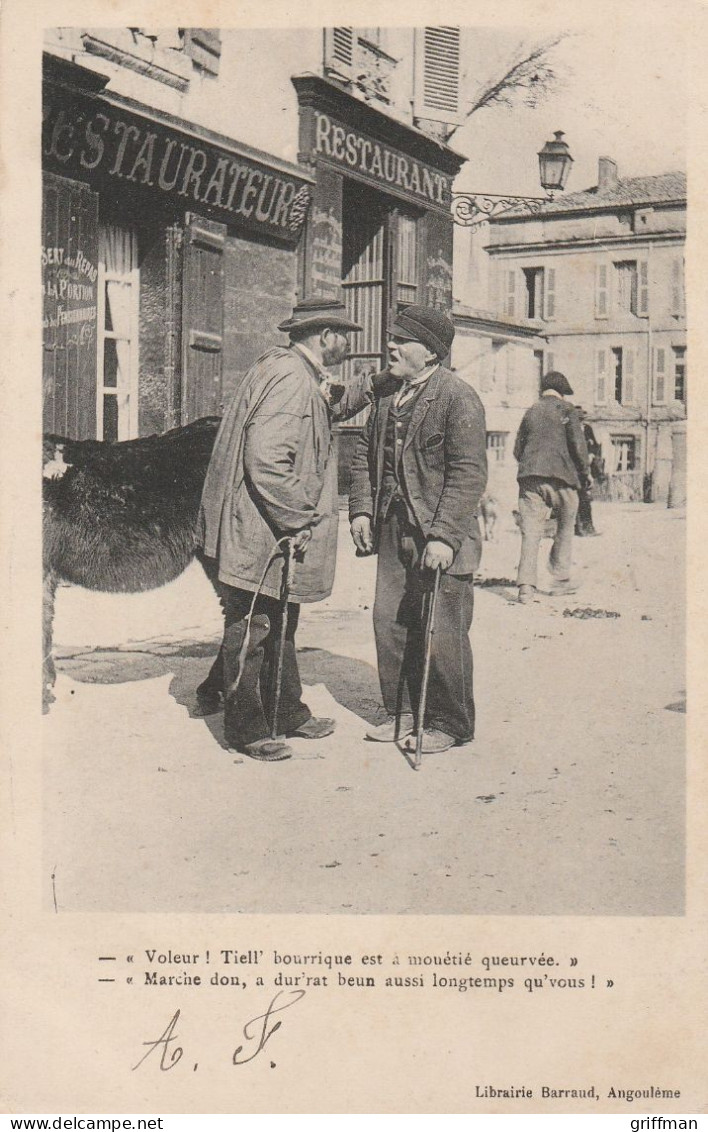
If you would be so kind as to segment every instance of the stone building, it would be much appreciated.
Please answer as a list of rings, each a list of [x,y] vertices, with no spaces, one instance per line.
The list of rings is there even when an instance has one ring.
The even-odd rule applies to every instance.
[[[452,181],[465,159],[443,142],[445,123],[460,121],[460,28],[422,28],[255,30],[112,28],[53,29],[45,34],[42,155],[43,190],[44,397],[46,430],[73,436],[120,440],[167,428],[218,411],[255,358],[278,338],[275,327],[303,294],[340,297],[365,329],[354,337],[350,368],[379,368],[384,358],[388,310],[414,301],[451,308],[453,228],[450,206]],[[354,421],[342,445],[346,457],[361,422]]]
[[[575,389],[575,401],[586,408],[605,462],[607,496],[612,499],[667,499],[671,472],[673,432],[680,433],[687,403],[687,363],[684,279],[684,251],[686,224],[686,178],[679,172],[621,179],[615,161],[600,157],[598,184],[587,190],[559,196],[530,210],[522,207],[491,218],[488,229],[491,305],[498,317],[537,324],[544,339],[542,368],[565,371]]]

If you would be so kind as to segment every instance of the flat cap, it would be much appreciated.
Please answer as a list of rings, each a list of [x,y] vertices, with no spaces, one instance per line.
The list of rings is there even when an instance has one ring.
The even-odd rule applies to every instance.
[[[435,308],[411,305],[396,315],[390,327],[390,334],[403,339],[421,342],[425,346],[441,360],[448,354],[455,336],[455,328],[450,318],[443,312]]]

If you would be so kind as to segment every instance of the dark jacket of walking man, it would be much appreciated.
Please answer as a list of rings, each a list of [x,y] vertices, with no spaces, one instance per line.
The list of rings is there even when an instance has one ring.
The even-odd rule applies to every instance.
[[[196,540],[203,549],[207,570],[217,583],[225,613],[225,633],[220,653],[197,695],[204,714],[218,709],[222,693],[225,701],[225,739],[238,750],[261,761],[278,761],[291,757],[291,747],[270,737],[281,623],[280,594],[286,563],[283,540],[293,538],[294,566],[289,598],[277,733],[319,739],[335,730],[332,719],[315,719],[304,703],[294,644],[300,603],[323,600],[330,594],[334,578],[338,519],[337,462],[331,433],[333,419],[346,419],[373,401],[377,379],[383,389],[386,381],[362,374],[346,387],[335,383],[327,368],[343,362],[349,350],[348,333],[362,328],[347,318],[343,303],[305,299],[277,329],[289,333],[291,344],[266,351],[250,368],[223,417],[204,484]]]
[[[581,423],[576,408],[563,399],[574,392],[564,374],[552,370],[542,378],[540,399],[526,411],[519,428],[513,453],[518,462],[519,506],[522,543],[517,579],[520,601],[525,604],[533,600],[537,587],[538,552],[548,518],[552,516],[558,521],[549,559],[549,567],[554,577],[552,592],[558,594],[572,593],[576,588],[571,581],[573,535],[578,505],[578,488],[590,484],[589,457]]]
[[[487,482],[485,412],[476,391],[439,363],[448,355],[455,334],[453,323],[440,310],[412,305],[397,315],[389,333],[390,374],[400,384],[396,394],[383,397],[373,407],[353,458],[350,501],[351,534],[360,554],[378,553],[376,592],[373,616],[381,690],[389,721],[368,731],[369,739],[392,742],[413,733],[419,701],[424,654],[424,594],[438,565],[442,571],[432,647],[423,750],[430,753],[470,741],[474,736],[473,664],[469,636],[473,612],[473,574],[481,558],[481,541],[476,511]]]

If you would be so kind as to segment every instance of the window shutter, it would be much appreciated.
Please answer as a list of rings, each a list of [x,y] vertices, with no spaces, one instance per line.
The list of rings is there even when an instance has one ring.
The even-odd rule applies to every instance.
[[[555,368],[554,353],[550,352],[546,356],[546,373],[553,371]]]
[[[217,75],[219,71],[221,51],[221,40],[219,30],[206,28],[183,28],[185,49],[186,53],[198,67],[211,74]]]
[[[506,392],[510,394],[514,391],[515,371],[516,349],[512,343],[507,343],[505,347],[507,362],[506,385]]]
[[[446,123],[462,122],[460,90],[460,28],[447,26],[416,29],[416,57],[414,111],[415,117]]]
[[[671,291],[671,311],[672,315],[679,316],[683,313],[683,262],[681,258],[675,257],[672,262]]]
[[[556,297],[555,299],[556,272],[556,268],[548,268],[545,273],[545,319],[554,319],[555,315]]]
[[[638,264],[638,301],[637,314],[642,317],[647,317],[649,309],[649,293],[648,264],[648,260],[641,260]]]
[[[596,355],[596,379],[595,400],[596,404],[601,405],[606,404],[607,400],[607,379],[608,375],[607,364],[607,349],[599,349]]]
[[[222,380],[224,302],[225,295],[224,274],[224,254],[226,238],[226,226],[193,214],[187,214],[183,256],[182,323],[182,424],[220,412]]]
[[[354,52],[354,29],[350,27],[325,28],[325,69],[329,72],[347,79],[351,78]]]
[[[666,352],[665,348],[657,347],[654,353],[654,402],[658,404],[663,404],[666,400]]]
[[[508,317],[515,317],[516,274],[514,269],[506,271],[506,281],[505,312]]]
[[[634,403],[635,395],[634,389],[635,385],[635,355],[634,350],[628,348],[623,350],[623,395],[622,400],[624,404],[630,405]]]
[[[596,265],[595,315],[596,318],[608,318],[608,266],[605,262]]]
[[[97,278],[80,272],[75,265],[79,252],[89,266],[96,268],[98,257],[98,194],[84,184],[48,172],[43,175],[42,242],[46,248],[60,250],[62,257],[61,263],[48,262],[42,267],[43,305],[43,376],[44,430],[76,439],[96,438],[97,360],[97,315],[98,297]],[[82,299],[60,298],[62,280],[80,283]]]

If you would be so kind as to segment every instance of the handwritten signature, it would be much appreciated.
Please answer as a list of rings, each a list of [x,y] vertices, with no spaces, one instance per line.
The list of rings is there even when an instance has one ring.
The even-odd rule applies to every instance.
[[[237,1066],[244,1065],[254,1060],[262,1051],[271,1037],[282,1025],[282,1020],[272,1021],[273,1017],[295,1005],[306,994],[304,990],[282,991],[277,993],[271,1001],[265,1013],[257,1016],[247,1022],[243,1027],[244,1044],[238,1045],[232,1054],[232,1065]],[[142,1058],[132,1067],[132,1071],[137,1070],[150,1056],[159,1054],[159,1067],[161,1071],[168,1071],[180,1063],[184,1055],[183,1047],[177,1044],[179,1037],[176,1028],[182,1012],[178,1009],[160,1036],[156,1040],[142,1042],[143,1046],[148,1047]],[[282,1001],[284,995],[289,1001]]]

